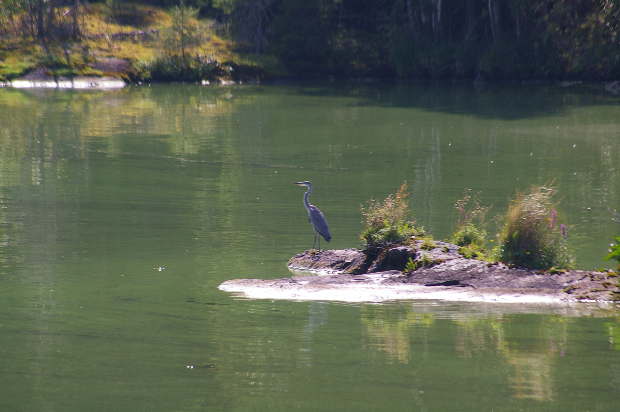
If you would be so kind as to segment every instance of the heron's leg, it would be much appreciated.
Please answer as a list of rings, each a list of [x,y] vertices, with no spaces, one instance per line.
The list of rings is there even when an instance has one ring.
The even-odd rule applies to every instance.
[[[318,249],[319,251],[321,250],[320,243],[320,238],[322,237],[317,234],[316,237],[317,235],[318,243]]]
[[[316,244],[317,240],[317,235],[316,231],[314,232],[313,247],[311,248],[315,249]]]

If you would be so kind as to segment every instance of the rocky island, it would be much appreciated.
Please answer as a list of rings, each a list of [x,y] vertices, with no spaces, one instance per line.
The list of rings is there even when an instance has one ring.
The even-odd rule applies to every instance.
[[[365,249],[321,250],[311,249],[292,257],[287,264],[294,276],[272,280],[256,279],[229,280],[220,285],[219,289],[252,298],[362,302],[374,302],[404,299],[432,299],[436,300],[523,303],[620,302],[620,270],[595,271],[575,270],[572,257],[566,244],[567,228],[559,220],[553,197],[556,190],[551,186],[533,186],[528,193],[519,193],[509,205],[496,252],[489,252],[485,247],[486,232],[480,224],[487,210],[470,190],[465,190],[463,198],[454,203],[460,216],[456,231],[448,242],[434,240],[410,217],[407,186],[404,182],[395,194],[390,194],[382,201],[371,200],[362,210],[365,226],[360,236],[365,242]],[[620,236],[606,258],[620,261]]]
[[[235,293],[248,298],[307,300],[328,300],[352,302],[374,302],[404,299],[431,299],[436,300],[541,303],[596,302],[614,302],[620,298],[620,287],[615,273],[577,270],[546,272],[508,266],[502,263],[493,263],[464,257],[458,253],[459,247],[451,243],[437,241],[430,247],[421,240],[409,246],[396,246],[384,250],[375,257],[357,249],[331,250],[308,250],[292,257],[287,264],[294,276],[276,279],[238,279],[226,281],[219,286],[220,290]]]

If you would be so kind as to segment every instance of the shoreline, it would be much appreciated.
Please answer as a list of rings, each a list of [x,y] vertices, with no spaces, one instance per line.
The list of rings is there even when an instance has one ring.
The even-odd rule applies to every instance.
[[[4,82],[0,82],[0,87],[20,89],[32,89],[36,88],[43,89],[89,89],[100,90],[121,89],[128,85],[126,82],[121,79],[110,77],[82,77],[68,78],[62,77],[58,78],[48,77],[39,77],[35,78],[20,78],[10,81]]]
[[[492,263],[461,257],[456,246],[445,242],[437,242],[437,247],[431,250],[401,246],[388,249],[372,259],[355,249],[317,251],[311,250],[295,255],[287,264],[293,276],[274,279],[234,279],[223,282],[217,288],[243,298],[307,301],[336,301],[352,303],[367,302],[382,302],[404,300],[432,300],[462,302],[511,303],[554,305],[576,304],[585,302],[611,307],[617,307],[620,290],[617,277],[607,272],[572,270],[552,273],[509,267],[500,263]],[[405,264],[410,260],[421,263],[414,271],[404,271]]]
[[[250,78],[237,80],[226,78],[206,79],[199,82],[167,81],[141,82],[129,82],[119,77],[105,76],[99,77],[93,76],[55,77],[34,72],[28,75],[10,80],[0,81],[0,88],[31,89],[65,89],[88,90],[110,90],[121,89],[128,86],[141,86],[157,84],[189,83],[199,86],[226,86],[250,84],[255,85],[270,85],[315,83],[352,84],[365,85],[381,83],[402,84],[420,84],[431,85],[435,84],[450,85],[469,85],[477,88],[491,86],[502,86],[525,87],[540,86],[564,89],[584,87],[594,88],[601,92],[615,96],[620,95],[620,80],[610,81],[594,81],[580,80],[576,81],[548,80],[492,81],[481,83],[471,80],[446,80],[442,81],[423,79],[375,78],[313,78],[283,77],[270,77],[266,79]]]
[[[559,294],[543,293],[534,293],[524,290],[498,288],[494,289],[479,290],[448,286],[438,286],[432,287],[419,285],[393,284],[381,284],[401,274],[385,272],[381,273],[355,276],[348,281],[337,278],[338,275],[316,275],[330,278],[319,280],[314,276],[304,276],[272,280],[240,279],[223,282],[218,289],[236,296],[251,299],[266,299],[308,301],[333,301],[349,303],[375,303],[406,300],[423,300],[456,302],[541,304],[546,305],[572,304],[577,302],[562,298]],[[613,302],[588,300],[583,302],[613,305]],[[291,279],[289,288],[281,281]]]

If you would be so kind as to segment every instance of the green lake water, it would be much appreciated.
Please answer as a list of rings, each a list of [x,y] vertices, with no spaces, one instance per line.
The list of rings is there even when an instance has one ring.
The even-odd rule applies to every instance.
[[[57,91],[0,89],[0,411],[515,411],[617,411],[620,399],[620,311],[614,307],[476,304],[424,301],[365,304],[241,300],[216,289],[222,281],[240,277],[287,277],[286,260],[313,244],[302,201],[303,190],[291,183],[308,179],[316,186],[311,201],[322,208],[331,226],[333,249],[359,246],[360,204],[371,198],[383,198],[407,180],[416,221],[440,240],[450,235],[455,219],[452,205],[467,187],[480,192],[481,201],[490,206],[489,232],[497,231],[494,216],[501,215],[514,192],[552,180],[558,188],[559,211],[569,226],[569,241],[581,268],[612,267],[603,258],[612,239],[620,230],[620,99],[589,88],[529,87],[476,88],[465,86],[299,84],[218,88],[177,85],[130,88],[118,91]]]

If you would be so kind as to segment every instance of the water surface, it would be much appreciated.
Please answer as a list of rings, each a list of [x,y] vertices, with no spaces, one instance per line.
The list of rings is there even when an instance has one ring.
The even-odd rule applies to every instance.
[[[409,182],[415,219],[438,238],[447,238],[454,226],[453,203],[467,187],[479,192],[484,203],[493,205],[490,215],[500,215],[515,191],[553,180],[559,189],[559,208],[570,227],[569,239],[580,268],[611,266],[603,260],[609,242],[620,230],[613,211],[620,209],[620,100],[588,89],[398,85],[344,86],[305,84],[214,88],[177,85],[107,91],[0,90],[0,409],[29,411],[354,410],[615,410],[620,388],[620,317],[614,308],[455,304],[447,302],[402,302],[383,305],[239,300],[217,290],[218,283],[236,277],[284,277],[289,256],[311,246],[312,236],[301,201],[303,191],[291,182],[308,179],[316,184],[312,200],[326,213],[334,238],[329,247],[341,248],[359,245],[360,203],[392,193],[404,180]]]

